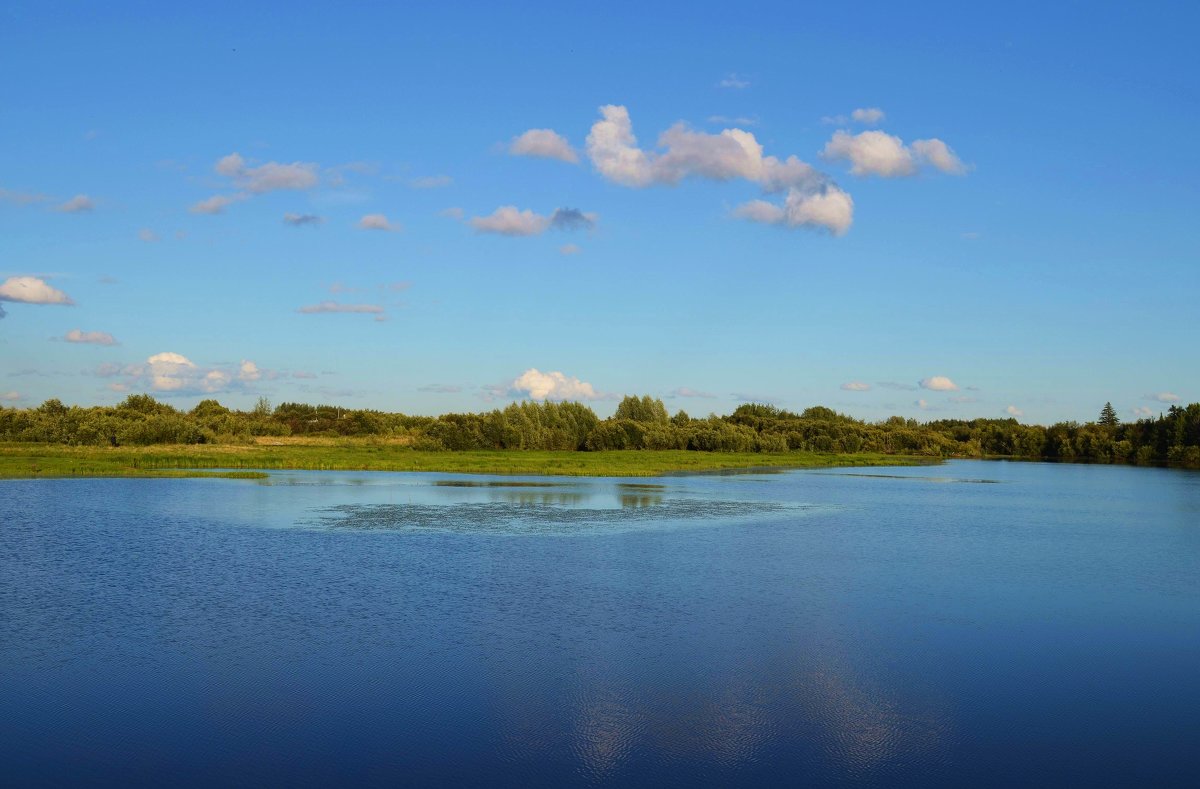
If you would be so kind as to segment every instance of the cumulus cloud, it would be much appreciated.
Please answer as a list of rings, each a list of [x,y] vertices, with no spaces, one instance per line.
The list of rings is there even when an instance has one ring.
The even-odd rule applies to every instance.
[[[351,304],[326,300],[313,305],[308,305],[298,308],[298,312],[304,314],[338,313],[383,314],[384,310],[383,306],[372,304]]]
[[[359,220],[358,225],[359,229],[395,232],[401,231],[402,227],[399,223],[391,223],[384,214],[366,214]]]
[[[578,154],[564,137],[551,129],[530,129],[513,139],[509,147],[509,153],[513,155],[555,159],[571,163],[576,163],[580,160]]]
[[[569,208],[559,208],[554,211],[550,218],[550,227],[557,229],[570,230],[577,230],[581,229],[588,230],[593,228],[598,218],[596,214],[583,212],[577,209]]]
[[[886,178],[910,176],[916,174],[919,165],[927,165],[948,174],[962,174],[966,172],[966,167],[943,141],[937,139],[915,140],[910,148],[899,137],[875,130],[868,130],[855,135],[845,131],[836,131],[821,153],[823,158],[833,161],[842,160],[849,161],[851,165],[850,173],[857,176],[875,175]]]
[[[1167,391],[1149,394],[1144,396],[1144,399],[1150,400],[1162,403],[1172,403],[1179,402],[1180,398],[1177,394]]]
[[[283,220],[285,224],[296,227],[310,225],[317,225],[324,222],[324,218],[318,215],[310,214],[300,214],[288,212],[284,215]]]
[[[515,206],[500,206],[490,215],[470,218],[469,223],[478,233],[492,233],[513,236],[527,236],[540,235],[549,229],[570,230],[593,228],[598,218],[596,214],[569,208],[558,208],[549,216],[537,214],[530,209],[520,210]]]
[[[95,331],[84,332],[79,329],[74,329],[67,332],[63,339],[67,342],[85,344],[94,344],[108,346],[112,346],[118,344],[114,337],[107,332]]]
[[[852,111],[850,118],[856,122],[868,125],[874,125],[879,123],[885,118],[885,114],[882,109],[875,107],[869,108],[859,108]]]
[[[808,192],[795,188],[789,189],[783,204],[779,205],[763,200],[750,201],[736,208],[733,213],[736,217],[759,223],[784,225],[793,228],[823,229],[835,236],[843,235],[853,223],[853,201],[849,194],[831,183],[818,191]]]
[[[445,175],[437,175],[433,176],[426,176],[414,178],[408,182],[410,187],[418,189],[430,189],[448,187],[453,183],[453,179],[449,176]]]
[[[537,214],[530,209],[520,210],[515,206],[510,205],[498,207],[491,215],[470,218],[469,223],[478,233],[493,233],[514,236],[528,236],[542,234],[550,225],[551,218]]]
[[[932,376],[922,379],[919,383],[920,387],[928,390],[937,391],[956,391],[960,388],[949,378],[944,376]]]
[[[736,73],[730,73],[717,82],[717,86],[723,88],[735,89],[740,90],[749,87],[751,83],[745,78],[741,77]]]
[[[848,391],[860,392],[869,391],[871,388],[870,384],[862,382],[854,381],[841,384],[840,388],[843,390]]]
[[[190,213],[209,215],[214,215],[222,213],[229,206],[237,202],[247,199],[247,196],[243,194],[235,194],[231,195],[216,195],[193,204],[189,209]]]
[[[932,139],[916,140],[912,143],[912,149],[916,158],[920,162],[927,164],[944,173],[955,175],[961,175],[966,173],[968,168],[958,157],[948,145],[939,139],[931,138]]]
[[[65,213],[80,213],[92,211],[95,207],[94,201],[88,196],[84,194],[78,194],[56,207],[57,211]]]
[[[1014,405],[1009,405],[1004,409],[1004,413],[1009,416],[1016,418],[1023,417],[1025,413],[1020,409]]]
[[[249,382],[258,381],[262,374],[255,362],[248,360],[242,360],[238,372],[238,379],[242,381]]]
[[[280,190],[305,190],[316,186],[318,182],[317,167],[315,163],[300,162],[282,163],[272,161],[251,168],[241,155],[235,152],[219,159],[214,168],[218,174],[231,178],[238,187],[253,194],[260,194]]]
[[[535,368],[530,368],[515,379],[508,388],[511,395],[518,396],[527,396],[536,400],[551,400],[555,401],[572,400],[594,400],[602,397],[591,384],[574,377],[569,377],[558,371],[542,372]]]
[[[6,279],[0,286],[0,301],[7,301],[33,304],[60,305],[74,305],[73,300],[63,292],[49,285],[42,279],[30,276],[17,276]]]
[[[638,148],[628,110],[621,105],[605,105],[600,108],[601,120],[594,123],[586,141],[587,153],[597,171],[607,179],[626,186],[674,185],[691,176],[721,181],[741,178],[760,184],[767,191],[781,191],[790,187],[816,188],[825,184],[826,177],[794,156],[781,160],[773,156],[763,156],[762,147],[752,133],[734,128],[711,134],[690,129],[682,123],[676,124],[660,135],[656,152]]]
[[[195,381],[197,366],[189,359],[180,354],[172,352],[164,352],[150,356],[147,360],[148,374],[152,387],[159,391],[176,391],[184,388]]]

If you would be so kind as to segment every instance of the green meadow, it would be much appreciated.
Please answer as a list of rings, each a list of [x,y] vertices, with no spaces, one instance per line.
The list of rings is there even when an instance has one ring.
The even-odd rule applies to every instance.
[[[755,468],[798,468],[919,465],[939,462],[929,458],[871,453],[819,453],[798,451],[775,453],[720,453],[679,450],[621,450],[598,452],[514,450],[422,451],[387,442],[347,439],[309,443],[289,442],[276,445],[156,445],[132,448],[76,447],[50,444],[0,443],[0,478],[74,477],[164,477],[197,476],[254,477],[256,472],[288,469],[311,470],[406,471],[462,473],[641,477],[683,472],[699,472]]]

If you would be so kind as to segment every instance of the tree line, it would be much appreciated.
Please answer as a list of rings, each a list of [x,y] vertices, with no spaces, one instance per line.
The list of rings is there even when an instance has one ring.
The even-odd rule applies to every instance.
[[[612,417],[601,420],[588,406],[575,402],[521,402],[483,413],[451,413],[433,417],[287,402],[273,407],[263,398],[249,411],[232,410],[209,398],[187,412],[138,393],[115,406],[68,407],[55,398],[29,409],[0,407],[0,441],[95,446],[131,446],[157,444],[247,443],[261,436],[375,437],[394,439],[415,449],[455,451],[489,449],[599,451],[629,449],[675,449],[696,451],[874,453],[920,455],[936,457],[1006,457],[1106,463],[1173,464],[1200,468],[1200,404],[1173,405],[1160,416],[1122,424],[1108,403],[1094,423],[1060,422],[1049,426],[1025,425],[1014,419],[937,420],[924,423],[896,416],[877,422],[866,422],[817,405],[798,413],[763,404],[744,404],[728,415],[694,418],[681,410],[671,416],[661,400],[648,396],[623,398]]]

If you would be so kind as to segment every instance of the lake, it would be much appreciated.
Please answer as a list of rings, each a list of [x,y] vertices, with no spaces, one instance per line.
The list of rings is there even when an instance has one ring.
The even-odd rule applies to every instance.
[[[1136,467],[957,461],[936,467],[735,473],[620,480],[342,472],[272,472],[268,480],[180,479],[7,480],[0,483],[0,757],[7,785],[479,784],[524,786],[601,785],[1192,785],[1200,766],[1200,473]]]

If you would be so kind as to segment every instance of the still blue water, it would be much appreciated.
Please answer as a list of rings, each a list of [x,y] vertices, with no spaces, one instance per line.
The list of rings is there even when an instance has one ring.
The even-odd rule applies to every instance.
[[[0,482],[0,763],[6,784],[327,785],[331,783],[542,785],[1186,785],[1200,773],[1200,474],[1162,469],[963,461],[937,467],[681,476],[634,480],[282,471],[265,480],[41,480]]]

